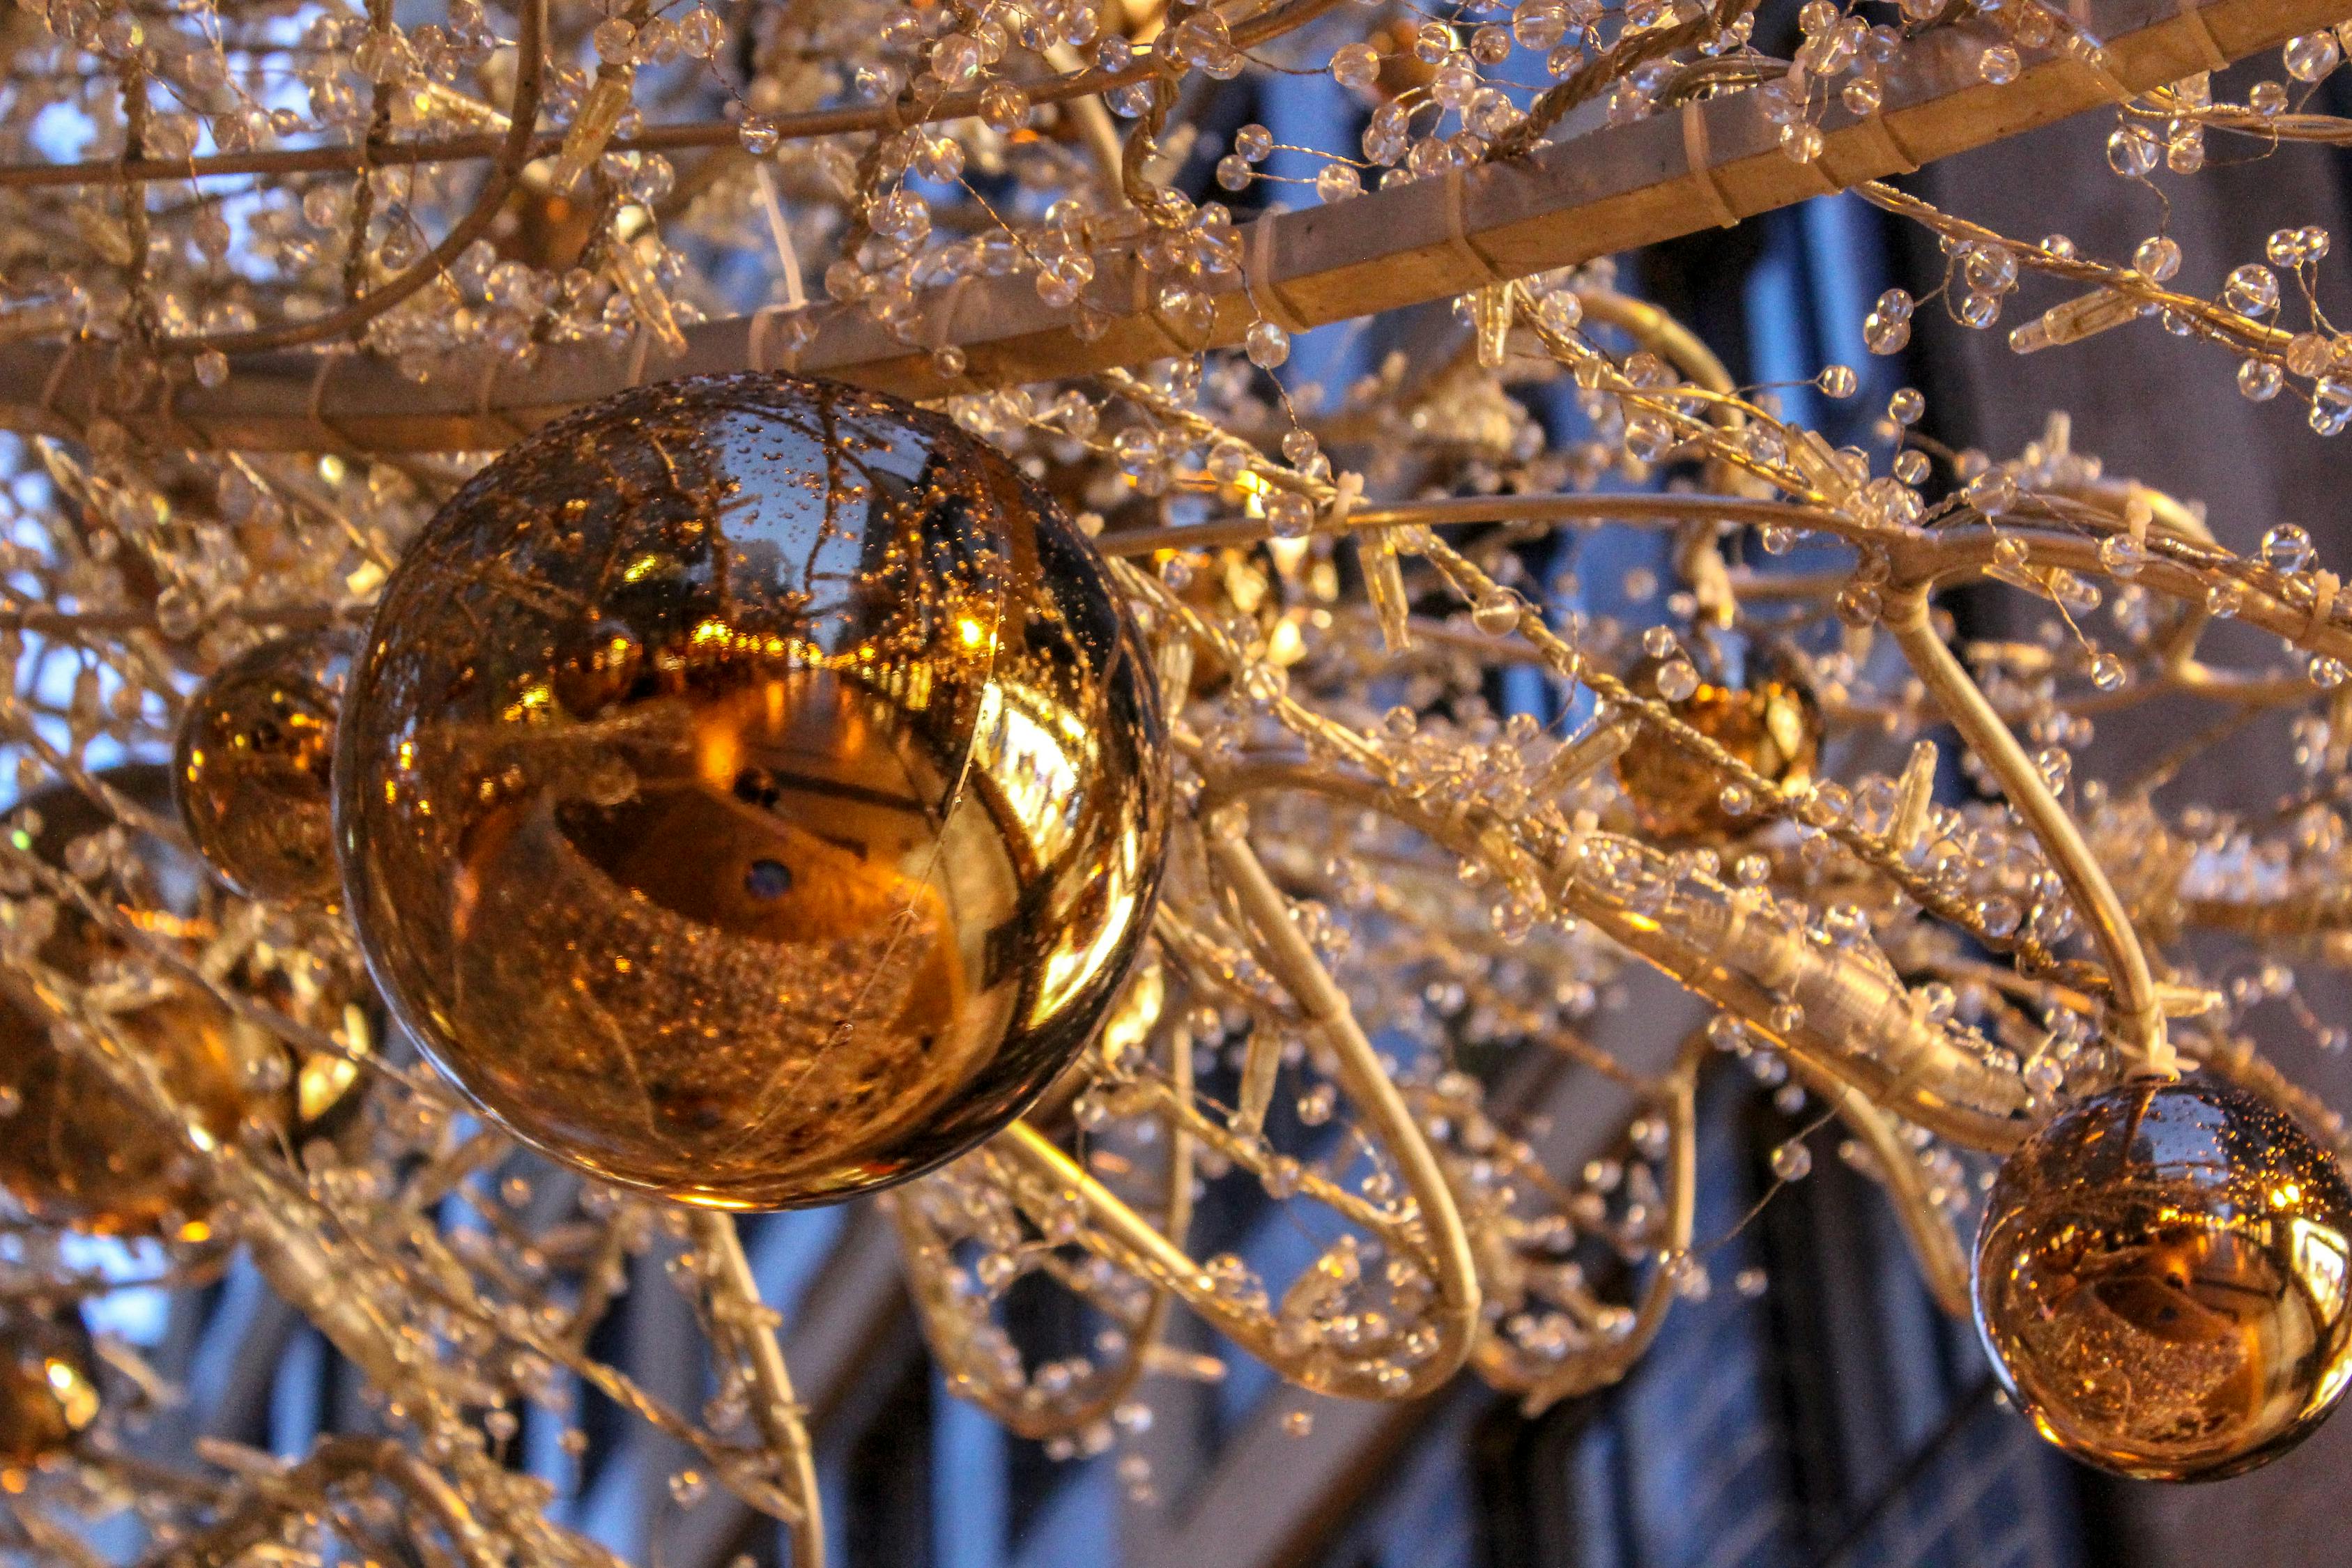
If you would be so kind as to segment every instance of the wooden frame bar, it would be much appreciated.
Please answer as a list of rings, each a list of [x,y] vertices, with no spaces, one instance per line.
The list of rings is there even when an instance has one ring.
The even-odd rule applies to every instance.
[[[1912,169],[2113,100],[2116,82],[2137,92],[2278,46],[2287,38],[2352,18],[2352,0],[2080,0],[2074,15],[2106,45],[2113,78],[2053,50],[2037,55],[2005,86],[1983,83],[1977,60],[1996,36],[1980,21],[1922,34],[1888,69],[1884,110],[1863,119],[1832,107],[1822,156],[1810,165],[1790,161],[1753,93],[1736,93],[1538,148],[1527,156],[1254,222],[1241,230],[1251,268],[1213,280],[1214,317],[1204,337],[1187,340],[1153,306],[1152,282],[1129,247],[1102,249],[1087,301],[1105,330],[1081,338],[1074,312],[1044,304],[1027,276],[971,279],[930,294],[917,348],[850,310],[819,307],[815,339],[793,366],[769,349],[773,315],[705,322],[689,330],[686,353],[666,360],[644,340],[623,353],[576,345],[547,349],[531,367],[409,383],[386,362],[357,353],[240,355],[222,385],[205,389],[181,371],[126,393],[112,344],[37,342],[0,346],[0,428],[70,435],[106,416],[146,444],[194,448],[390,452],[496,449],[557,415],[643,380],[731,370],[795,368],[919,399],[1045,380],[1237,342],[1261,311],[1296,330],[1423,302],[1668,238]],[[942,375],[931,351],[950,342],[965,352],[963,374]]]

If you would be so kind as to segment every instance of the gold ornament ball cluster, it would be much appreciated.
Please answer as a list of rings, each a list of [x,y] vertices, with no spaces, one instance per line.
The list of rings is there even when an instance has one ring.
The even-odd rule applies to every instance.
[[[2074,1457],[2106,1470],[2141,1479],[2184,1480],[2226,1477],[2264,1463],[2307,1436],[2337,1403],[2352,1373],[2352,1312],[2347,1312],[2347,1268],[2352,1265],[2352,1195],[2336,1163],[2284,1112],[2246,1091],[2198,1079],[2128,1083],[2069,1108],[2009,1159],[1991,1191],[1976,1253],[1977,1325],[2005,1385],[2042,1434]]]
[[[100,1413],[96,1356],[91,1339],[78,1311],[68,1306],[47,1311],[17,1302],[0,1311],[0,1470],[24,1470],[68,1449]]]
[[[1101,1017],[1150,920],[1169,803],[1168,763],[1148,660],[1096,553],[1048,498],[998,453],[940,417],[878,395],[791,377],[734,374],[635,390],[547,427],[485,469],[441,510],[394,574],[351,685],[335,770],[335,821],[347,905],[390,1005],[455,1081],[518,1135],[601,1176],[714,1207],[773,1207],[827,1201],[920,1173],[1002,1129],[1072,1060]]]
[[[282,638],[257,647],[221,669],[187,703],[176,738],[173,773],[174,797],[192,842],[227,886],[249,898],[276,901],[328,900],[337,889],[331,817],[331,770],[336,721],[351,661],[350,638],[331,629]]]
[[[0,973],[0,1085],[11,1110],[0,1123],[0,1181],[34,1220],[98,1234],[204,1239],[210,1205],[179,1132],[145,1109],[97,1062],[62,1047],[52,1036],[52,1012],[17,972]],[[156,1068],[163,1085],[215,1144],[233,1142],[249,1121],[282,1128],[291,1122],[291,1096],[268,1072],[280,1047],[206,995],[175,983],[159,994],[113,1014],[113,1026]],[[79,791],[60,784],[43,790],[9,813],[4,826],[26,835],[35,854],[60,865],[74,841],[109,828],[112,816]],[[194,924],[205,873],[184,852],[152,838],[137,842],[138,865],[149,882],[138,901],[159,941]],[[37,952],[39,963],[83,986],[126,955],[123,941],[79,910],[61,904],[56,924]],[[104,771],[100,777],[128,798],[152,808],[169,801],[168,782],[161,766],[132,764]],[[109,877],[93,890],[110,900],[121,894]]]
[[[1664,700],[1675,716],[1774,784],[1786,785],[1810,779],[1819,756],[1822,726],[1818,704],[1806,684],[1790,673],[1776,668],[1744,685],[1703,677],[1686,694],[1668,698],[1659,688],[1660,674],[1673,660],[1645,658],[1627,671],[1626,683],[1636,694]],[[1713,766],[1646,725],[1639,727],[1615,763],[1616,773],[1644,831],[1667,842],[1727,838],[1751,826],[1726,810],[1721,800],[1725,779]]]

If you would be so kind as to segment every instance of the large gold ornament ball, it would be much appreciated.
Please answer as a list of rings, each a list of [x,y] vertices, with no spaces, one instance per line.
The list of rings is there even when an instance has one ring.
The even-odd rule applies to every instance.
[[[393,576],[352,684],[336,767],[336,825],[347,901],[380,988],[442,1068],[511,1131],[601,1176],[716,1207],[821,1203],[919,1173],[1001,1130],[1075,1057],[1099,1021],[1150,920],[1167,808],[1168,765],[1150,667],[1099,561],[1081,533],[1003,457],[944,419],[882,395],[789,376],[730,375],[637,389],[543,429],[482,472],[436,516]]]
[[[0,1182],[35,1220],[97,1234],[205,1239],[210,1205],[181,1134],[118,1084],[104,1067],[57,1043],[50,1011],[18,972],[0,969]],[[236,1140],[250,1121],[283,1127],[289,1114],[281,1047],[205,994],[169,983],[113,1014],[120,1036],[154,1064],[165,1088],[215,1144]],[[161,941],[194,936],[205,873],[189,857],[155,838],[131,837],[133,887],[112,872],[99,877],[91,889]],[[69,864],[74,843],[108,829],[112,818],[79,791],[58,785],[37,793],[0,819],[0,831],[24,835],[26,845],[51,865]],[[75,984],[104,984],[129,955],[124,943],[86,915],[62,903],[56,923],[37,953],[41,962]],[[163,767],[133,763],[100,774],[113,787],[150,809],[168,804],[168,783]]]
[[[21,1471],[68,1449],[96,1420],[100,1411],[96,1357],[91,1339],[78,1312],[69,1307],[45,1312],[18,1302],[0,1312],[0,1467]]]
[[[2006,1386],[2042,1434],[2074,1457],[2106,1470],[2144,1479],[2187,1480],[2226,1477],[2265,1462],[2307,1436],[2336,1405],[2352,1372],[2352,1314],[2347,1314],[2347,1264],[2352,1264],[2352,1194],[2338,1166],[2284,1112],[2252,1094],[2204,1079],[2131,1083],[2079,1103],[2042,1128],[2006,1163],[1992,1190],[1978,1243],[1974,1284],[1979,1331]]]
[[[174,796],[192,842],[228,887],[251,898],[278,902],[329,899],[338,886],[333,847],[331,775],[336,721],[351,661],[351,638],[329,629],[261,644],[221,669],[188,701],[176,737],[173,775]]]
[[[1776,669],[1744,685],[1702,678],[1692,689],[1669,696],[1659,686],[1660,674],[1671,661],[1646,658],[1627,673],[1626,683],[1636,694],[1664,700],[1675,716],[1773,784],[1786,785],[1809,779],[1818,761],[1822,729],[1817,703],[1807,685],[1789,672]],[[1615,762],[1616,773],[1645,833],[1668,841],[1727,837],[1754,825],[1727,811],[1721,800],[1727,781],[1716,769],[1649,725],[1642,725]]]

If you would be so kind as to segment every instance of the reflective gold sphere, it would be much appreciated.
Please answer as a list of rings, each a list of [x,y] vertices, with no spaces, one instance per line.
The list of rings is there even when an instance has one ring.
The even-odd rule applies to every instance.
[[[195,847],[228,887],[253,899],[287,901],[329,899],[338,888],[332,836],[331,773],[336,721],[351,661],[351,639],[338,630],[327,630],[282,638],[256,647],[221,669],[188,701],[176,739],[172,781],[179,813]]]
[[[2352,1369],[2352,1314],[2347,1314],[2347,1261],[2352,1259],[2352,1194],[2338,1166],[2284,1113],[2252,1094],[2204,1079],[2128,1084],[2075,1105],[2043,1128],[2007,1161],[1990,1194],[1977,1249],[1974,1282],[1978,1329],[2006,1386],[2045,1436],[2075,1458],[2113,1472],[2145,1479],[2184,1480],[2225,1477],[2266,1462],[2308,1436],[2338,1402]]]
[[[878,395],[791,377],[737,374],[635,390],[541,431],[486,469],[441,511],[395,572],[353,678],[336,766],[336,825],[348,906],[386,1000],[446,1072],[517,1134],[602,1176],[716,1207],[820,1203],[918,1173],[996,1132],[1043,1089],[1095,1029],[1150,921],[1167,808],[1167,762],[1149,665],[1090,545],[1004,458],[941,418]]]
[[[62,1051],[50,1040],[39,1005],[10,984],[0,987],[0,1082],[15,1093],[17,1110],[0,1124],[0,1181],[37,1221],[97,1234],[205,1239],[210,1205],[178,1135],[122,1091],[100,1066]],[[116,1020],[130,1041],[157,1063],[166,1087],[216,1142],[233,1141],[249,1112],[276,1112],[275,1097],[255,1075],[272,1047],[211,1001],[176,995],[121,1016]]]
[[[100,1066],[59,1047],[50,1034],[50,1015],[18,972],[0,971],[0,1182],[36,1221],[100,1234],[203,1239],[210,1205],[178,1133],[122,1090]],[[288,1110],[280,1047],[205,995],[175,988],[115,1016],[121,1033],[154,1061],[167,1088],[216,1142],[232,1141],[250,1117],[283,1125]],[[162,936],[189,926],[205,874],[186,855],[155,839],[137,838],[133,845],[139,874],[149,885],[136,891],[101,882],[93,890],[117,899]],[[52,786],[0,818],[0,826],[23,830],[37,818],[32,847],[47,862],[60,865],[71,842],[104,828],[110,819],[79,790]],[[69,979],[85,984],[122,953],[119,941],[79,912],[63,909],[39,952],[40,961]],[[105,771],[106,782],[144,805],[161,806],[169,797],[163,767],[132,765]]]
[[[69,1447],[100,1414],[96,1358],[91,1339],[78,1312],[69,1307],[45,1313],[18,1303],[0,1312],[0,1467],[22,1470]]]
[[[1656,684],[1665,660],[1645,658],[1626,673],[1625,683],[1639,695],[1664,700],[1676,716],[1776,784],[1809,779],[1818,760],[1822,727],[1817,702],[1801,681],[1778,672],[1742,686],[1704,679],[1685,696],[1665,699]],[[1664,840],[1726,837],[1753,825],[1726,811],[1720,802],[1725,782],[1713,769],[1650,727],[1639,727],[1615,763],[1617,776],[1645,833]]]

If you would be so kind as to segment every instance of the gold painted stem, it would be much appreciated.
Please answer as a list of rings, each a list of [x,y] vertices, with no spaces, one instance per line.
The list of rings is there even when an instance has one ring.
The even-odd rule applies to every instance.
[[[1870,1151],[1879,1168],[1881,1181],[1935,1301],[1948,1315],[1965,1320],[1972,1311],[1969,1258],[1948,1215],[1932,1199],[1916,1152],[1906,1142],[1886,1112],[1855,1088],[1799,1061],[1795,1068],[1808,1089],[1828,1103]]]
[[[2136,1070],[2168,1076],[2177,1070],[2147,959],[2117,895],[2067,810],[2057,801],[2022,747],[1930,625],[1926,587],[1917,584],[1893,584],[1887,595],[1882,621],[1943,711],[2000,784],[2008,799],[2043,848],[2106,961],[2113,994],[2106,1026],[2111,1038]]]
[[[1744,428],[1748,419],[1735,401],[1738,390],[1727,366],[1696,333],[1671,314],[1648,302],[1609,290],[1596,289],[1577,295],[1586,323],[1612,326],[1631,335],[1644,349],[1664,360],[1693,384],[1719,396],[1709,407],[1710,419],[1721,428],[1731,433]],[[1708,489],[1738,495],[1755,483],[1715,452],[1706,459],[1705,477]],[[1685,542],[1685,552],[1703,550],[1717,553],[1717,565],[1722,564],[1713,528],[1699,529]],[[1699,580],[1685,561],[1685,574],[1689,581]]]
[[[1339,1396],[1372,1399],[1411,1398],[1434,1391],[1467,1361],[1480,1320],[1481,1293],[1468,1237],[1441,1166],[1339,989],[1292,920],[1286,902],[1237,831],[1213,828],[1207,836],[1211,853],[1260,939],[1260,955],[1309,1017],[1338,1059],[1339,1079],[1372,1142],[1387,1150],[1417,1207],[1419,1258],[1438,1297],[1429,1316],[1438,1338],[1431,1352],[1400,1377],[1334,1357],[1326,1350],[1286,1345],[1272,1321],[1228,1300],[1188,1255],[1026,1121],[1016,1122],[990,1147],[1086,1206],[1081,1242],[1177,1292],[1202,1317],[1253,1354],[1307,1387]]]
[[[1654,1271],[1647,1281],[1633,1323],[1624,1333],[1593,1354],[1573,1358],[1525,1391],[1520,1408],[1532,1418],[1563,1399],[1583,1394],[1619,1383],[1657,1338],[1675,1298],[1682,1262],[1688,1254],[1694,1230],[1697,1180],[1696,1157],[1696,1079],[1708,1045],[1702,1030],[1685,1042],[1677,1064],[1664,1084],[1663,1108],[1668,1128],[1671,1156],[1666,1183],[1665,1237]]]
[[[1025,1121],[1019,1121],[989,1145],[991,1152],[1056,1194],[1075,1199],[1086,1212],[1078,1243],[1118,1265],[1167,1286],[1217,1331],[1287,1378],[1321,1394],[1361,1399],[1409,1398],[1432,1392],[1448,1379],[1466,1354],[1468,1333],[1462,1333],[1462,1354],[1441,1355],[1423,1364],[1402,1386],[1385,1388],[1369,1371],[1349,1363],[1303,1358],[1298,1350],[1280,1344],[1271,1318],[1246,1310],[1219,1294],[1213,1281],[1189,1256],[1085,1170],[1078,1163]]]
[[[1449,1373],[1466,1357],[1482,1303],[1470,1244],[1442,1166],[1358,1022],[1346,997],[1292,919],[1291,909],[1232,818],[1212,825],[1205,837],[1211,858],[1234,893],[1259,942],[1259,955],[1303,1010],[1337,1057],[1340,1083],[1378,1143],[1388,1151],[1420,1210],[1424,1266],[1439,1293],[1434,1314],[1442,1342],[1432,1362],[1450,1362]]]
[[[1731,395],[1736,386],[1722,362],[1699,338],[1672,316],[1654,305],[1612,291],[1597,289],[1577,294],[1586,321],[1616,327],[1631,334],[1643,348],[1662,357],[1695,384],[1717,394]],[[1733,410],[1727,423],[1736,426],[1745,421]]]
[[[752,1417],[778,1461],[777,1484],[798,1502],[798,1516],[789,1521],[794,1568],[824,1568],[825,1548],[821,1506],[810,1440],[774,1330],[761,1322],[746,1321],[734,1325],[745,1352],[753,1382]],[[732,1214],[697,1210],[691,1217],[696,1242],[709,1254],[711,1281],[741,1302],[759,1307],[760,1294]]]
[[[1150,1298],[1139,1321],[1128,1328],[1126,1347],[1118,1365],[1091,1381],[1091,1391],[1076,1405],[1040,1410],[978,1381],[961,1392],[1019,1436],[1038,1441],[1077,1432],[1111,1416],[1133,1392],[1160,1346],[1173,1298],[1168,1283],[1150,1279]],[[910,1196],[902,1194],[892,1206],[910,1289],[936,1360],[952,1375],[968,1342],[962,1299],[950,1293],[944,1263],[926,1261],[926,1252],[939,1234],[924,1225]],[[1167,1149],[1164,1232],[1181,1251],[1192,1221],[1194,1154],[1192,1131],[1181,1117],[1164,1117]],[[1169,1051],[1169,1092],[1189,1105],[1192,1091],[1192,1052],[1180,1040]]]

